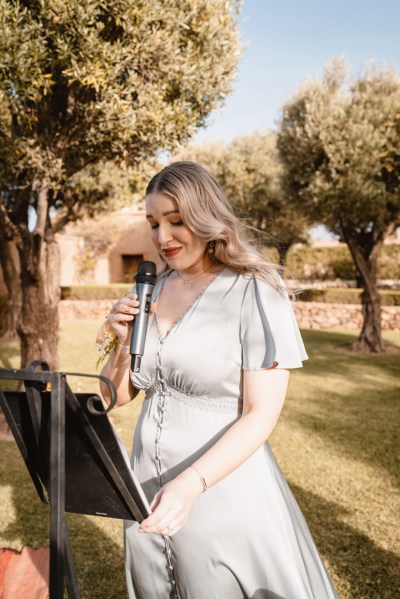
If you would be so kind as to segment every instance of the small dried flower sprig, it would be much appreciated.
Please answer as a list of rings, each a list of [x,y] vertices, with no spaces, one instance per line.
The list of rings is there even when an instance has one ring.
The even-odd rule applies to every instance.
[[[106,321],[100,328],[97,334],[96,338],[95,347],[100,353],[99,357],[96,364],[96,369],[105,360],[112,350],[118,343],[118,339],[114,332],[108,327]]]

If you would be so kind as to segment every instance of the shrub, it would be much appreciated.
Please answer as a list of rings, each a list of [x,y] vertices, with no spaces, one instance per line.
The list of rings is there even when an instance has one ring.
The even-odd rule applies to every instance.
[[[288,253],[286,266],[289,270],[292,277],[299,280],[332,280],[336,279],[349,280],[355,280],[355,271],[348,246],[344,245],[328,247],[314,247],[303,245],[297,245],[291,248]],[[378,279],[399,279],[400,253],[400,244],[388,244],[383,246],[378,262]]]
[[[361,297],[362,289],[336,288],[328,288],[324,289],[312,288],[308,289],[306,288],[301,290],[297,297],[298,300],[311,302],[311,301],[331,303],[348,304],[361,304]],[[400,291],[396,290],[380,290],[381,303],[382,305],[391,306],[400,306]]]
[[[97,285],[74,285],[61,287],[61,299],[76,300],[94,300],[117,299],[130,292],[132,288],[132,284],[124,284]]]

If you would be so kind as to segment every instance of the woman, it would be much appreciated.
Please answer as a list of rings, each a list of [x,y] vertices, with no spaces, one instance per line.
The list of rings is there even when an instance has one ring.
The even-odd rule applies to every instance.
[[[300,367],[307,357],[284,285],[273,267],[246,241],[245,228],[238,221],[218,184],[206,170],[192,162],[178,162],[166,167],[151,180],[146,192],[146,210],[153,242],[167,267],[154,288],[155,313],[150,317],[140,375],[129,372],[129,342],[132,322],[139,309],[136,294],[130,294],[114,304],[106,323],[118,340],[102,372],[115,383],[119,406],[132,400],[142,388],[147,393],[133,439],[132,466],[151,504],[152,514],[141,523],[125,523],[125,556],[129,598],[233,599],[242,598],[326,599],[337,596],[322,563],[307,526],[266,441],[274,427],[284,402],[290,369]]]

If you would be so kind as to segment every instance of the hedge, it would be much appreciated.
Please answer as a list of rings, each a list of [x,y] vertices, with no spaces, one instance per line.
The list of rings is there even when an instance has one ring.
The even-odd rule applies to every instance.
[[[348,247],[344,243],[343,245],[328,247],[311,247],[303,245],[296,245],[289,250],[287,257],[287,267],[289,271],[288,278],[292,278],[303,281],[312,280],[332,280],[336,279],[349,280],[355,280],[355,271]],[[382,247],[378,261],[378,279],[387,279],[391,280],[399,278],[400,268],[400,244],[387,244]]]
[[[76,300],[84,300],[88,301],[117,299],[128,293],[132,289],[130,284],[112,284],[108,285],[78,285],[65,287],[61,287],[61,299]],[[360,297],[362,290],[353,288],[301,288],[297,295],[297,299],[301,301],[314,301],[330,303],[337,303],[360,304],[361,300]],[[388,306],[400,306],[400,290],[380,290],[381,304]],[[7,297],[3,295],[0,298],[0,313],[6,306]]]
[[[94,300],[117,299],[125,295],[130,292],[132,288],[132,284],[110,284],[106,285],[83,285],[61,286],[61,300]]]
[[[115,284],[113,285],[79,285],[67,287],[61,287],[62,291],[61,295],[62,299],[77,300],[90,300],[117,299],[130,291],[131,286],[123,284]],[[302,288],[297,298],[302,301],[317,301],[333,303],[342,303],[357,304],[361,303],[360,296],[362,289],[346,288],[329,288],[325,289],[311,288]],[[382,305],[400,305],[400,290],[380,290]]]
[[[304,287],[297,296],[297,300],[312,302],[310,301],[320,302],[342,304],[361,304],[361,297],[362,289],[348,288],[328,288],[324,289],[312,288],[308,289]],[[400,290],[380,290],[379,292],[381,299],[381,305],[390,306],[400,306]]]

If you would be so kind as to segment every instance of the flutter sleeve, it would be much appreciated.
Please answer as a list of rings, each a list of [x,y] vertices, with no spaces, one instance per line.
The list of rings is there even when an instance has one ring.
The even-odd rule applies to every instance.
[[[240,336],[242,345],[242,368],[246,370],[259,370],[274,367],[284,368],[288,369],[302,367],[302,361],[308,359],[295,316],[288,296],[265,281],[252,277],[249,281],[244,294],[241,312]]]

